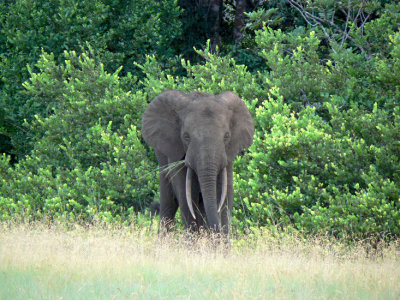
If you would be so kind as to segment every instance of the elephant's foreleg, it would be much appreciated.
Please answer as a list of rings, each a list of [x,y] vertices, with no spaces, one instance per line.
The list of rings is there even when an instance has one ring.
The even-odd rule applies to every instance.
[[[196,224],[194,219],[190,212],[188,204],[186,197],[186,167],[178,169],[175,173],[175,171],[170,175],[174,193],[176,197],[179,204],[182,221],[185,229],[193,229],[193,226]],[[194,200],[194,207],[196,207],[196,203]]]
[[[198,230],[202,229],[206,229],[207,227],[207,219],[204,207],[204,204],[200,203],[199,202],[198,209],[196,212],[196,225]]]
[[[160,170],[159,169],[160,185],[160,219],[159,232],[165,231],[169,231],[174,225],[174,220],[176,212],[178,208],[178,204],[175,198],[173,191],[172,185],[169,180],[165,170],[168,164],[168,160],[167,157],[160,153],[156,152],[157,158],[159,162],[159,166]]]
[[[166,180],[160,178],[160,220],[159,231],[170,231],[174,224],[174,219],[178,208],[178,204],[173,194],[171,184]],[[163,183],[162,181],[167,181]]]

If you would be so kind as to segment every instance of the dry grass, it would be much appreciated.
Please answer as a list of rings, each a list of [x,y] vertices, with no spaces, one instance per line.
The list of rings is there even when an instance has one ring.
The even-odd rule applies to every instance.
[[[181,235],[175,236],[161,241],[153,234],[149,234],[144,230],[124,227],[120,228],[105,228],[100,226],[85,228],[78,226],[66,230],[64,226],[54,226],[50,229],[42,225],[18,225],[8,226],[3,223],[0,227],[0,299],[175,299],[400,299],[400,269],[399,242],[384,246],[380,245],[372,255],[366,243],[349,248],[323,237],[305,241],[298,237],[272,238],[268,234],[253,241],[234,241],[232,249],[228,252],[210,247],[210,243],[203,238],[196,242]]]

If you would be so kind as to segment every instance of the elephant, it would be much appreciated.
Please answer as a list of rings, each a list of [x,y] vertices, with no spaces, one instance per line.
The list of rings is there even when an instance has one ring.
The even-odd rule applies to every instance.
[[[168,231],[172,228],[178,207],[180,207],[182,221],[184,228],[193,231],[198,231],[202,228],[212,232],[229,235],[233,203],[233,175],[232,164],[238,154],[253,143],[254,124],[250,113],[246,105],[235,93],[228,91],[215,95],[196,91],[187,94],[177,90],[166,90],[152,100],[142,116],[142,135],[145,141],[154,149],[159,164],[160,198],[160,227]],[[170,165],[176,166],[173,171],[165,171]]]

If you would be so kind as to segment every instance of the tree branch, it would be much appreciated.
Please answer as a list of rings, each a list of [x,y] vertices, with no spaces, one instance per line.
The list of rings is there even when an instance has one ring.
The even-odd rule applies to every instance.
[[[331,42],[335,40],[332,33],[329,33],[326,26],[331,27],[338,32],[341,36],[339,45],[342,47],[348,39],[354,43],[354,44],[361,52],[366,53],[367,57],[371,56],[361,44],[357,43],[356,39],[350,35],[350,21],[357,27],[356,28],[361,30],[361,34],[363,34],[363,30],[366,23],[369,19],[372,13],[368,13],[365,17],[363,7],[364,1],[357,5],[352,5],[352,0],[347,0],[347,8],[337,8],[335,3],[332,8],[332,16],[330,17],[328,12],[323,9],[324,16],[322,17],[318,16],[318,8],[309,6],[306,1],[292,0],[288,0],[289,4],[297,10],[308,24],[313,27],[320,27],[328,41]],[[346,18],[344,26],[339,26],[335,17],[336,10],[342,11]],[[358,7],[356,15],[354,14],[357,7]]]

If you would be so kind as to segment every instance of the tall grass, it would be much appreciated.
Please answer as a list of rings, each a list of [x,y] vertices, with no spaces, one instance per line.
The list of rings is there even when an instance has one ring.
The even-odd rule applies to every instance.
[[[233,240],[233,245],[229,251],[211,245],[206,238],[196,239],[180,234],[161,239],[146,229],[123,227],[90,226],[70,225],[68,229],[64,226],[0,224],[0,299],[231,299],[400,299],[400,256],[399,243],[394,242],[390,245],[377,245],[372,252],[368,243],[359,243],[350,247],[323,237],[307,240],[294,236],[273,237],[267,233],[251,240],[245,237]]]

